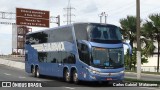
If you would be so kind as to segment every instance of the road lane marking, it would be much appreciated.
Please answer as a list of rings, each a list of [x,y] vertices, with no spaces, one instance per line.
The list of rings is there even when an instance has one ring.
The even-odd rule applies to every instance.
[[[68,87],[64,87],[67,89],[71,89],[72,90],[76,88]]]
[[[18,78],[23,79],[27,77],[19,76]]]
[[[9,76],[10,75],[12,74],[5,73],[4,74]]]

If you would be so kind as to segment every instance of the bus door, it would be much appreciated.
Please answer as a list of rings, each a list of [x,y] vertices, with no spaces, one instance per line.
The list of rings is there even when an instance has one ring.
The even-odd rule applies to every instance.
[[[30,46],[26,46],[25,49],[25,68],[26,72],[31,73],[31,64],[33,61],[33,53],[30,52],[33,52],[32,48]]]
[[[29,65],[28,54],[28,50],[25,50],[25,71],[29,73],[31,72],[30,66]]]
[[[37,51],[33,49],[29,46],[27,48],[26,46],[25,57],[25,68],[26,72],[29,72],[30,74],[31,70],[31,64],[35,63],[37,59],[38,55],[37,57]]]
[[[83,42],[79,42],[77,46],[78,46],[79,59],[83,62],[88,65],[90,65],[91,60],[91,56],[89,46],[88,47],[87,43]],[[80,68],[81,71],[79,72],[82,72],[86,70],[85,65],[83,64],[80,66],[81,70]]]

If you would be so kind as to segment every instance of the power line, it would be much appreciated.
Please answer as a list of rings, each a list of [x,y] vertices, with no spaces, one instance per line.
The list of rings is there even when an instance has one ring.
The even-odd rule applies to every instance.
[[[159,5],[158,7],[156,7],[152,9],[141,12],[142,14],[146,14],[146,13],[155,11],[159,9],[160,9]]]
[[[136,5],[134,4],[130,5],[129,6],[122,9],[120,9],[122,10],[114,13],[110,13],[114,15],[111,16],[114,16],[118,14],[119,15],[125,12],[127,9],[132,8],[134,8],[132,7]]]
[[[106,12],[112,12],[120,10],[126,7],[123,6],[129,6],[130,8],[131,5],[135,5],[134,1],[132,2],[131,2],[121,6],[108,11]]]
[[[12,25],[16,25],[16,23],[6,22],[0,22],[0,24]]]
[[[128,9],[132,7],[133,8],[134,4],[136,6],[135,3],[131,2],[127,4],[128,7],[124,7],[123,5],[122,7],[115,8],[106,12],[115,12],[115,13],[111,13],[111,14],[115,14],[110,16],[115,16],[115,15],[119,14],[119,15],[124,13],[126,9]],[[145,14],[150,12],[153,12],[156,11],[160,9],[160,7],[159,6],[149,10],[142,11],[141,14]],[[141,4],[143,3],[144,4],[143,2]],[[119,9],[120,8],[120,9]],[[120,11],[119,11],[120,10]],[[118,11],[118,12],[117,12]]]

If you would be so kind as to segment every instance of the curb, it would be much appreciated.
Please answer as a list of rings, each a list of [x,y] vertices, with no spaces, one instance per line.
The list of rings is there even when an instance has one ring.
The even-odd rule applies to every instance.
[[[18,62],[9,60],[1,59],[0,57],[0,64],[6,65],[10,67],[12,67],[20,69],[25,69],[25,63],[21,62]]]

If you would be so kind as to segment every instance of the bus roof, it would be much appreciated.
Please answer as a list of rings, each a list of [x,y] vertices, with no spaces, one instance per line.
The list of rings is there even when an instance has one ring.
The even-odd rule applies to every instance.
[[[44,29],[32,32],[27,33],[27,35],[40,32],[45,31],[56,29],[60,28],[67,27],[78,24],[93,24],[106,25],[110,25],[115,26],[117,25],[109,24],[101,23],[97,23],[85,22],[77,22],[79,23],[74,23],[67,25],[65,25],[57,27],[46,29]]]

